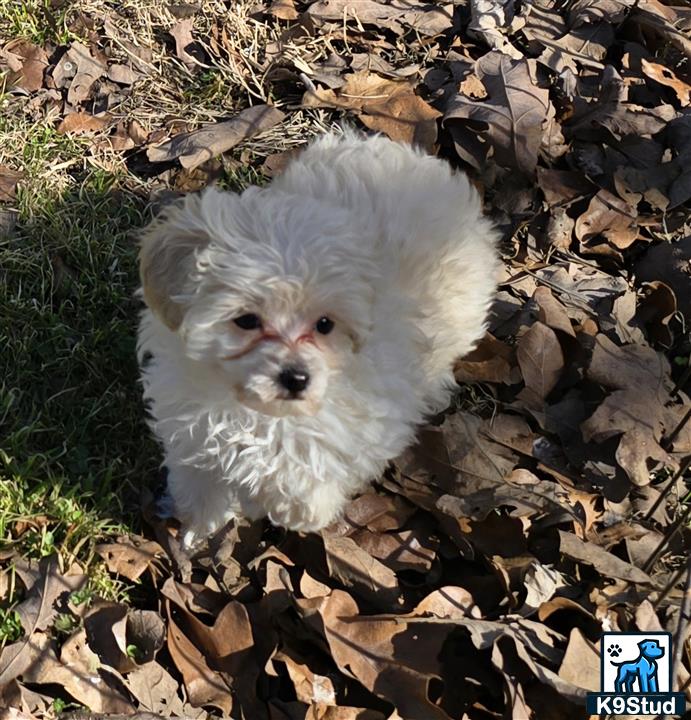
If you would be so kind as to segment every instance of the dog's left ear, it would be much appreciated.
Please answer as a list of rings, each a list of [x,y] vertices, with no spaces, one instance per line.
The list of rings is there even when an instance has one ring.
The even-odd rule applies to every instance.
[[[201,196],[192,195],[168,208],[142,232],[139,257],[140,265],[140,275],[145,303],[172,330],[178,330],[185,313],[185,295],[189,291],[190,277],[196,268],[198,255],[209,243],[209,235],[201,220]]]

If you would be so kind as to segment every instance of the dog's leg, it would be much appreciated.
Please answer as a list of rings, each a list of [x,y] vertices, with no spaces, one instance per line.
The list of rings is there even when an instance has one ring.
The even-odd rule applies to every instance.
[[[173,508],[172,515],[182,522],[183,530],[183,545],[187,548],[191,548],[197,543],[215,532],[235,517],[238,509],[236,499],[229,483],[224,481],[219,470],[209,470],[190,466],[175,465],[169,466],[168,483],[168,492]]]

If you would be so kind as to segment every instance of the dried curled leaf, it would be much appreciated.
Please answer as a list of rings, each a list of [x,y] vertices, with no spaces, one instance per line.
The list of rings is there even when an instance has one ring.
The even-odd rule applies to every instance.
[[[388,3],[378,2],[374,0],[318,0],[310,5],[307,14],[310,18],[321,21],[336,21],[353,20],[354,22],[388,28],[401,35],[404,27],[414,30],[424,35],[434,36],[450,27],[453,15],[452,5],[443,5],[427,4],[418,0],[394,0]]]
[[[260,105],[246,109],[230,120],[212,125],[190,133],[182,133],[158,145],[150,146],[147,151],[147,158],[153,162],[164,162],[176,159],[187,169],[192,169],[234,147],[241,142],[258,134],[283,121],[284,113],[267,105]]]
[[[48,66],[48,56],[45,50],[28,41],[19,39],[8,43],[0,52],[0,56],[7,64],[10,70],[9,83],[17,86],[28,92],[34,92],[39,90],[43,87],[44,73]]]
[[[308,90],[303,97],[303,106],[308,107],[330,107],[358,111],[361,121],[370,129],[384,133],[394,140],[419,145],[431,152],[436,140],[436,119],[442,114],[414,93],[414,86],[410,81],[391,80],[366,71],[360,71],[346,76],[345,84],[335,90]]]
[[[601,236],[617,248],[622,249],[628,248],[638,237],[638,230],[635,217],[635,209],[630,207],[627,203],[606,190],[600,190],[592,199],[585,213],[578,218],[575,225],[575,233],[577,238],[583,242],[587,242],[592,239]]]

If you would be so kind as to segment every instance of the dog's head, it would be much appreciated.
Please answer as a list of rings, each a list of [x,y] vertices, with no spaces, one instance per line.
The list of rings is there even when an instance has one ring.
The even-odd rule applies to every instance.
[[[143,233],[140,257],[140,270],[145,301],[158,318],[183,339],[187,356],[206,365],[223,382],[224,388],[247,406],[269,415],[314,413],[318,409],[335,374],[342,373],[370,330],[374,269],[355,248],[365,240],[355,218],[344,210],[270,189],[251,188],[240,195],[210,189],[171,207]]]
[[[645,640],[638,643],[639,648],[643,656],[649,659],[656,659],[662,657],[664,654],[664,648],[660,647],[659,643],[655,640]]]

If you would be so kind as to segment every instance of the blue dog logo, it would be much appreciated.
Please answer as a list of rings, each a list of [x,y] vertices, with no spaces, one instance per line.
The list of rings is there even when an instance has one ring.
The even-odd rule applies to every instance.
[[[615,693],[635,693],[634,684],[638,680],[638,693],[658,693],[658,672],[657,659],[663,657],[665,651],[655,639],[647,639],[637,643],[640,651],[638,658],[632,661],[616,662],[610,659],[610,663],[618,668],[615,686]],[[613,652],[610,647],[610,654],[616,656],[620,652]]]

